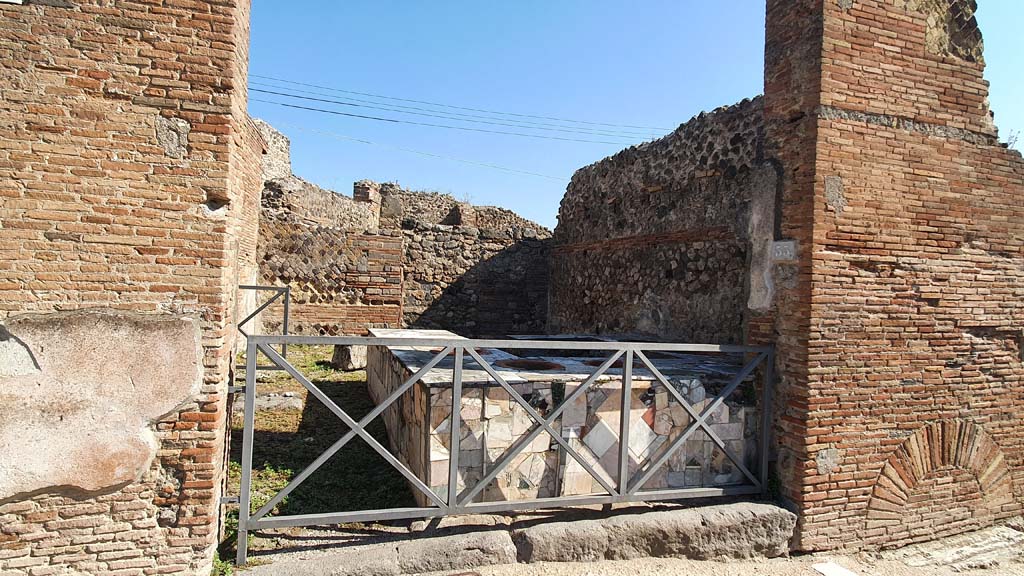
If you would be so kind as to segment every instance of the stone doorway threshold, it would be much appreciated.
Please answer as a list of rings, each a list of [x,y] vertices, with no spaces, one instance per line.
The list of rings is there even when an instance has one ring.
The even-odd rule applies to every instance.
[[[304,531],[278,535],[276,551],[253,551],[251,565],[243,572],[248,576],[392,576],[433,572],[456,573],[491,565],[546,562],[591,562],[607,559],[627,559],[667,556],[699,559],[779,557],[787,553],[796,518],[792,513],[771,504],[737,502],[697,507],[672,505],[620,506],[608,511],[597,508],[547,511],[511,516],[466,516],[414,522],[403,529],[394,527],[338,527],[332,530]]]
[[[436,576],[665,576],[684,574],[691,576],[822,576],[815,566],[824,563],[836,564],[859,576],[950,576],[961,574],[980,576],[1024,576],[1024,518],[1003,525],[890,551],[846,555],[826,553],[782,557],[793,527],[792,514],[767,504],[733,503],[691,508],[668,505],[621,506],[610,512],[596,508],[559,511],[557,519],[545,511],[519,516],[472,516],[413,522],[405,526],[346,527],[295,531],[290,535],[276,535],[294,544],[275,552],[257,553],[252,566],[243,569],[246,576],[345,576],[350,575],[385,576],[413,574]]]

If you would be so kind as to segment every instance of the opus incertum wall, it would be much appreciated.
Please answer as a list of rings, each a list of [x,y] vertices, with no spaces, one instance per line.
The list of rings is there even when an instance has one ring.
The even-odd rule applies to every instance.
[[[136,3],[101,0],[64,0],[0,5],[0,337],[0,572],[7,574],[208,574],[217,540],[227,390],[236,285],[254,281],[261,138],[246,114],[249,3],[243,0]]]
[[[561,203],[553,253],[549,327],[552,332],[635,333],[663,338],[718,343],[738,343],[770,310],[773,290],[770,259],[777,180],[776,169],[764,155],[763,99],[759,97],[697,116],[661,139],[630,148],[575,172]]]
[[[471,205],[446,194],[404,190],[395,183],[355,182],[351,198],[306,182],[290,172],[289,139],[266,123],[258,122],[261,132],[270,145],[263,162],[264,182],[260,218],[259,266],[262,284],[290,286],[293,303],[290,319],[292,333],[312,335],[364,335],[367,329],[405,326],[451,329],[470,336],[542,332],[546,318],[549,230],[504,208]],[[272,334],[283,318],[281,307],[271,307],[263,316],[264,328]]]

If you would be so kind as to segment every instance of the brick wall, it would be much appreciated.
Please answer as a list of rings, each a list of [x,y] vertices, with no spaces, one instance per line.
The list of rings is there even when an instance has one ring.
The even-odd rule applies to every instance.
[[[260,264],[261,284],[291,286],[290,333],[315,335],[364,334],[369,327],[399,327],[402,321],[403,269],[402,264],[403,238],[395,231],[371,234],[309,224],[289,214],[264,211],[260,224]],[[282,307],[273,305],[264,316],[264,328],[267,333],[280,333]]]
[[[553,332],[640,334],[675,340],[714,343],[743,342],[748,323],[768,313],[772,287],[763,281],[770,254],[777,173],[763,155],[764,120],[761,97],[695,117],[664,138],[627,149],[576,172],[561,203],[553,253],[549,329]]]
[[[248,166],[257,166],[263,143],[245,117],[245,81],[248,38],[248,1],[169,1],[158,3],[77,1],[0,7],[0,318],[35,313],[45,322],[51,312],[87,308],[139,312],[159,318],[176,318],[201,327],[201,343],[195,353],[205,368],[199,394],[180,398],[178,407],[154,423],[158,445],[152,463],[132,481],[86,493],[55,486],[8,498],[0,505],[0,571],[13,574],[78,572],[91,574],[208,573],[217,534],[218,499],[222,467],[225,389],[230,362],[235,283],[254,271],[256,181]],[[70,381],[61,399],[69,411],[91,383]],[[86,455],[74,465],[84,468],[116,465]],[[42,405],[54,398],[30,399]]]
[[[801,511],[797,548],[812,549],[893,546],[976,528],[1019,513],[1024,499],[1024,369],[1021,352],[1024,315],[1024,162],[1019,154],[998,144],[986,102],[987,90],[972,3],[863,0],[826,2],[769,2],[766,83],[768,117],[775,122],[768,135],[788,175],[782,233],[801,238],[800,282],[778,323],[785,395],[780,421],[780,464],[787,495]]]

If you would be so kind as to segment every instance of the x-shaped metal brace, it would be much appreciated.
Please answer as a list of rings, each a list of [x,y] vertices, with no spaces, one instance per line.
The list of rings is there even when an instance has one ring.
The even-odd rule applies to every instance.
[[[351,429],[305,468],[268,502],[250,517],[250,521],[258,520],[267,514],[288,495],[352,439],[357,435],[363,439],[390,464],[440,508],[447,508],[447,504],[442,500],[422,481],[366,431],[365,427],[439,363],[454,349],[450,346],[445,348],[392,393],[374,409],[357,422],[351,417],[277,352],[269,346],[257,345],[258,349],[264,353],[276,365],[286,371],[347,425]]]
[[[707,421],[710,416],[767,357],[767,353],[760,353],[744,367],[699,415],[667,379],[639,349],[635,354],[676,399],[693,420],[690,424],[679,436],[675,438],[656,460],[645,469],[627,489],[626,494],[634,495],[650,478],[684,443],[697,429],[702,429],[708,436],[756,487],[761,487],[761,483],[749,470],[726,446],[723,440],[716,434]]]

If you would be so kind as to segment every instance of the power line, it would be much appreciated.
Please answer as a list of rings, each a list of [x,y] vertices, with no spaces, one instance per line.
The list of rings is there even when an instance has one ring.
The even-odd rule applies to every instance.
[[[549,124],[459,113],[443,113],[428,109],[391,104],[380,107],[379,103],[347,97],[341,100],[329,94],[279,86],[257,81],[250,84],[287,91],[283,92],[251,87],[250,92],[262,93],[360,108],[364,108],[459,121],[529,129],[622,138],[632,141],[638,138],[648,139],[650,134],[623,132],[595,129],[571,127]],[[331,99],[297,95],[293,92],[312,94],[319,96],[331,96]],[[494,120],[504,120],[499,122]]]
[[[555,136],[550,136],[495,130],[438,124],[413,121],[349,113],[338,111],[260,99],[251,97],[249,101],[271,104],[291,108],[356,118],[366,119],[391,123],[450,129],[473,132],[507,135],[532,138],[537,139],[611,145],[622,146],[622,142],[579,139]]]
[[[442,159],[514,173],[544,178],[566,183],[568,179],[540,173],[517,169],[495,164],[470,160],[439,154],[374,142],[369,140],[349,136],[325,130],[308,128],[285,122],[278,122],[277,125],[291,129],[328,136],[336,139],[356,142],[435,158]]]
[[[465,107],[419,100],[395,97],[341,89],[256,74],[249,74],[250,77],[303,86],[347,94],[352,94],[376,98],[421,104],[432,106],[483,113],[503,115],[582,124],[620,128],[631,128],[645,130],[654,130],[666,132],[672,132],[671,128],[604,123],[547,116],[496,111],[469,107]]]
[[[618,134],[568,128],[559,129],[525,126],[521,124],[476,120],[466,120],[450,115],[413,112],[406,112],[388,107],[371,106],[346,102],[332,99],[318,98],[255,88],[249,88],[250,92],[254,92],[311,101],[378,110],[436,118],[454,120],[462,122],[493,125],[528,129],[580,134],[621,138],[626,137]],[[627,140],[622,144],[630,144]]]

